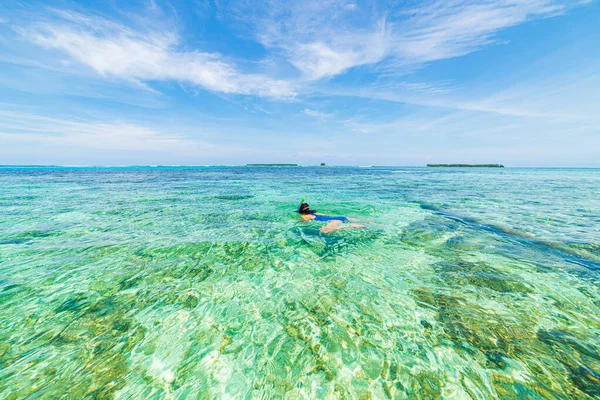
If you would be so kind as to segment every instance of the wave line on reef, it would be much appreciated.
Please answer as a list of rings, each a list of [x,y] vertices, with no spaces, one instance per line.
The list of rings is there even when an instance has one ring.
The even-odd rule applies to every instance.
[[[584,250],[584,255],[565,244],[548,240],[537,238],[523,232],[517,230],[483,222],[471,217],[459,216],[429,204],[419,203],[421,208],[427,210],[431,211],[436,215],[446,218],[474,229],[480,229],[500,236],[510,242],[516,241],[518,244],[531,245],[558,252],[566,261],[596,272],[600,272],[600,259],[593,254]]]

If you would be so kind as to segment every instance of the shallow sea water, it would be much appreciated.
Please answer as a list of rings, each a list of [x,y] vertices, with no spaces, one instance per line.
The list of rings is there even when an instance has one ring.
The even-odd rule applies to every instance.
[[[202,168],[0,168],[0,399],[46,398],[187,399],[200,398],[281,399],[332,398],[348,399],[389,398],[507,399],[600,398],[600,169],[499,169],[206,167]],[[367,229],[321,234],[318,223],[300,223],[294,211],[303,195],[316,210],[375,222]]]

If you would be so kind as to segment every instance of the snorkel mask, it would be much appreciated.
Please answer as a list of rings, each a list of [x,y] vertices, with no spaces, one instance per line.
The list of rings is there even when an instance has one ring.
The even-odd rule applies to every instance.
[[[300,203],[298,207],[297,212],[300,213],[300,210],[303,203],[305,202],[306,198],[307,197],[303,197],[303,198]]]

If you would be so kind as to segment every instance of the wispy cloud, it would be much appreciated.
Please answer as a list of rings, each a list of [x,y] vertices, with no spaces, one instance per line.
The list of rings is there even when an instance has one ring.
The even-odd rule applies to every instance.
[[[66,119],[56,118],[30,113],[0,110],[0,139],[6,147],[16,143],[27,148],[48,146],[64,149],[123,150],[145,152],[164,152],[185,155],[208,155],[222,152],[231,153],[240,149],[229,147],[225,150],[222,146],[199,140],[186,138],[182,135],[164,131],[136,123],[120,121],[93,121],[78,119]]]
[[[294,96],[295,92],[289,82],[274,79],[264,75],[241,72],[219,54],[196,51],[179,51],[180,39],[175,32],[140,31],[97,17],[91,17],[71,12],[55,11],[58,21],[40,23],[20,29],[20,33],[26,38],[43,47],[63,52],[79,63],[88,66],[101,75],[119,78],[139,83],[163,80],[172,80],[197,85],[207,90],[224,93],[254,95],[277,98],[288,98]]]
[[[246,0],[234,0],[226,5],[215,3],[217,15],[235,15],[270,53],[265,61],[272,63],[281,56],[298,71],[298,76],[276,77],[272,74],[243,72],[234,62],[217,53],[186,49],[178,32],[183,27],[155,30],[144,28],[138,29],[101,18],[67,11],[53,10],[54,18],[47,22],[41,22],[18,29],[23,36],[39,46],[64,53],[79,64],[86,65],[101,76],[119,78],[142,85],[155,81],[171,80],[195,85],[213,92],[250,95],[280,99],[292,98],[310,82],[335,77],[359,66],[371,66],[378,76],[407,73],[424,63],[461,56],[494,42],[498,32],[536,18],[544,18],[563,13],[567,9],[584,3],[567,4],[566,0],[431,0],[413,8],[381,3],[358,3],[342,0],[294,2],[273,0],[260,4]]]
[[[400,8],[387,4],[367,2],[360,5],[342,0],[291,2],[274,0],[270,2],[255,20],[258,40],[269,48],[283,50],[289,62],[297,68],[304,79],[315,80],[336,76],[354,67],[384,63],[388,68],[409,70],[413,65],[465,55],[493,42],[496,34],[501,31],[533,19],[550,17],[563,13],[570,6],[582,5],[560,0],[429,0],[418,7]],[[249,6],[255,7],[254,2],[246,3],[242,0],[242,4],[233,8],[241,13],[246,13]]]
[[[462,0],[443,1],[435,0],[417,8],[401,10],[398,14],[399,19],[393,22],[393,28],[397,33],[390,44],[391,51],[397,58],[411,62],[425,62],[450,58],[467,54],[493,41],[494,36],[500,31],[536,18],[550,17],[564,12],[567,2],[552,0],[506,0],[484,1]]]
[[[334,0],[300,2],[270,1],[264,7],[253,22],[257,39],[267,48],[284,52],[287,59],[300,73],[300,79],[310,81],[336,76],[356,66],[377,63],[386,56],[390,32],[386,25],[385,13],[379,13],[366,10],[351,2]],[[249,7],[254,7],[253,3],[247,3],[243,3],[234,8],[242,13]]]
[[[458,90],[447,92],[441,91],[437,92],[413,93],[409,91],[393,91],[386,88],[371,88],[333,91],[329,93],[368,98],[435,108],[494,114],[510,117],[535,118],[539,120],[583,124],[600,122],[598,115],[597,89],[600,85],[600,77],[596,72],[600,64],[595,62],[590,64],[584,64],[570,70],[554,74],[549,77],[530,78],[526,81],[518,80],[495,90],[487,90],[482,93],[474,94],[465,89],[463,93]]]
[[[331,113],[324,112],[307,108],[302,112],[306,115],[317,118],[329,118],[333,116],[333,114]]]

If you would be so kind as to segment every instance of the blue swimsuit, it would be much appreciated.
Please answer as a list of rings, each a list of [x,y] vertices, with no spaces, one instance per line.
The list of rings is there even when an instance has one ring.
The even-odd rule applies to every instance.
[[[347,217],[339,216],[331,216],[316,214],[312,213],[311,215],[314,215],[315,217],[314,221],[335,221],[348,222],[348,218]]]

